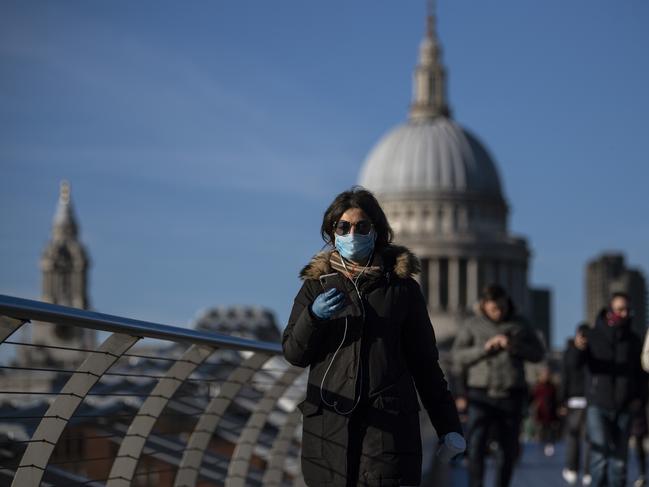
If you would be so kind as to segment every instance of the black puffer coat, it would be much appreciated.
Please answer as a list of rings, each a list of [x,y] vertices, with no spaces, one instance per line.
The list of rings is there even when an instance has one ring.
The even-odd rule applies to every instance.
[[[637,399],[641,401],[646,400],[647,388],[647,376],[641,367],[641,358],[642,342],[640,338],[630,327],[630,322],[617,326],[609,326],[606,322],[606,310],[602,310],[596,321],[595,327],[591,329],[587,335],[587,348],[579,354],[580,362],[585,363],[588,372],[586,383],[586,395],[588,404],[612,410],[622,410],[628,407],[631,402]]]
[[[580,351],[576,347],[574,343],[574,338],[567,341],[566,349],[563,356],[561,372],[561,384],[559,392],[559,402],[564,405],[571,397],[585,397],[585,386],[586,374],[585,363],[580,360]]]
[[[358,469],[358,485],[381,486],[418,485],[421,477],[421,442],[419,422],[417,390],[439,436],[461,429],[453,399],[438,363],[438,354],[433,331],[419,286],[411,277],[420,269],[416,257],[403,247],[389,246],[380,255],[384,272],[379,276],[360,279],[359,286],[365,310],[365,321],[360,316],[349,318],[346,337],[338,353],[334,356],[345,334],[345,318],[322,321],[311,315],[310,305],[323,290],[318,280],[319,276],[333,272],[329,264],[330,250],[318,254],[302,271],[303,286],[297,295],[283,339],[284,355],[289,362],[300,367],[310,367],[305,401],[298,405],[303,413],[302,471],[308,486],[346,486],[348,473]],[[348,453],[353,444],[359,444],[359,465],[348,465]],[[351,282],[345,279],[349,295],[358,301]],[[361,402],[351,414],[340,414],[351,409],[360,394]]]

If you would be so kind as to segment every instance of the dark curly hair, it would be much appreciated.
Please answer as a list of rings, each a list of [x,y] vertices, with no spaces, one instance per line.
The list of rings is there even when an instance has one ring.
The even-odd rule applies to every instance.
[[[377,236],[375,247],[380,250],[393,241],[393,231],[388,223],[387,218],[376,198],[371,192],[364,188],[359,186],[355,186],[348,190],[337,195],[324,214],[321,229],[321,235],[326,244],[333,244],[335,238],[334,227],[344,212],[352,208],[357,208],[363,210],[367,215],[372,223]]]

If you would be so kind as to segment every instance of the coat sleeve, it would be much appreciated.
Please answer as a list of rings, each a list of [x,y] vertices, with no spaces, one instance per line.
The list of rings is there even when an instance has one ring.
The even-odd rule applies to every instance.
[[[642,348],[641,357],[641,364],[643,369],[647,372],[649,372],[649,330],[647,330],[644,339],[644,343]]]
[[[635,375],[635,381],[637,385],[637,397],[643,405],[646,405],[649,398],[649,375],[646,370],[645,365],[645,349],[647,346],[645,337],[643,345],[642,339],[636,335],[636,339],[638,344],[637,349],[641,351],[641,361],[640,365],[636,360]]]
[[[413,378],[422,402],[439,437],[453,431],[463,434],[454,400],[451,394],[446,380],[438,362],[439,357],[432,325],[429,318],[425,302],[418,284],[410,278],[407,284],[410,296],[410,305],[402,335],[404,354],[410,373]]]
[[[558,394],[558,400],[563,406],[568,401],[570,393],[569,386],[570,380],[574,370],[578,368],[577,364],[578,360],[576,349],[572,343],[572,341],[567,341],[566,349],[563,355],[561,366],[561,379]]]
[[[320,337],[323,330],[327,325],[327,321],[320,320],[311,313],[310,307],[317,294],[314,286],[310,285],[309,281],[305,281],[295,298],[288,324],[283,333],[282,345],[285,359],[291,364],[300,367],[310,366],[316,353]]]
[[[485,351],[483,343],[476,343],[472,332],[469,325],[464,325],[460,327],[453,344],[451,352],[455,366],[462,371],[490,355]]]
[[[545,355],[545,347],[538,335],[529,325],[523,324],[510,337],[509,353],[513,356],[532,362],[538,362],[542,361]]]

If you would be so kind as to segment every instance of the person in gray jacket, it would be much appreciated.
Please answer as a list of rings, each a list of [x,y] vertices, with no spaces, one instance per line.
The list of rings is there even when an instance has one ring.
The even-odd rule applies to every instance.
[[[518,450],[518,440],[523,409],[527,402],[528,388],[525,380],[524,361],[539,362],[544,358],[545,348],[538,336],[522,317],[518,316],[511,300],[500,285],[489,285],[482,291],[479,311],[460,328],[453,345],[452,356],[456,366],[465,375],[468,401],[468,439],[469,487],[482,487],[484,479],[484,461],[490,432],[495,434],[501,450],[496,471],[496,486],[507,487],[510,482]]]

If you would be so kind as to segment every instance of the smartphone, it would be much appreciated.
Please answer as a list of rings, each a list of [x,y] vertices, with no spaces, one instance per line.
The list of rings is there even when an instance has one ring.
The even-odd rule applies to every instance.
[[[319,279],[324,291],[334,288],[338,289],[343,292],[345,292],[345,287],[343,281],[343,276],[336,272],[328,274],[322,275]]]
[[[340,290],[345,296],[345,307],[340,310],[333,318],[338,318],[348,316],[352,316],[356,314],[355,311],[356,307],[345,287],[344,280],[345,279],[340,273],[332,273],[320,276],[319,280],[325,292],[333,288]]]

